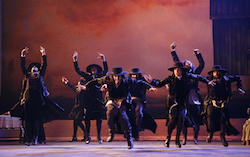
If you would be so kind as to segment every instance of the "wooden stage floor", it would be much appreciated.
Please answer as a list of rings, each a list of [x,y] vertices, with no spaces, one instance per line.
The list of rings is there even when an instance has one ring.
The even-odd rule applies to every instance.
[[[113,141],[109,143],[104,141],[101,145],[97,141],[93,141],[89,144],[85,144],[85,142],[78,141],[74,142],[47,142],[47,144],[41,144],[28,146],[21,144],[17,141],[0,141],[0,149],[1,157],[10,157],[17,156],[22,157],[26,156],[47,157],[66,157],[85,156],[83,157],[94,156],[132,156],[141,157],[139,156],[148,157],[161,157],[165,156],[178,157],[182,156],[203,157],[249,157],[250,151],[250,146],[241,145],[241,142],[229,142],[229,147],[224,147],[221,142],[217,141],[212,141],[212,143],[208,143],[201,141],[199,145],[195,145],[192,141],[188,141],[187,145],[182,146],[182,148],[177,148],[174,143],[174,141],[170,141],[170,147],[168,148],[164,147],[164,141],[134,141],[134,149],[127,149],[127,141]]]

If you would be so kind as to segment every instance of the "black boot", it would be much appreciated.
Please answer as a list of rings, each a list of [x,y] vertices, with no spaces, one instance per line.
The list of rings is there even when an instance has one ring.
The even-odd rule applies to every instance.
[[[187,134],[183,134],[183,136],[182,145],[186,145],[187,138]]]
[[[164,142],[165,147],[169,147],[170,143],[171,135],[167,135],[167,137],[165,143]]]
[[[114,137],[114,134],[110,133],[109,136],[106,141],[108,142],[112,142]]]
[[[179,137],[177,135],[176,137],[176,141],[175,142],[177,147],[180,148],[181,148],[181,145],[179,141]]]
[[[99,143],[102,144],[103,142],[101,138],[101,134],[99,132],[97,138]]]
[[[86,140],[86,144],[89,144],[91,140],[91,138],[90,134],[88,134]]]
[[[198,134],[199,133],[195,132],[194,136],[194,140],[193,138],[195,144],[198,145],[199,144],[198,139]]]
[[[132,133],[125,133],[126,135],[127,140],[128,144],[128,149],[132,149],[133,148],[133,144]]]
[[[84,136],[82,140],[80,141],[86,141],[87,137],[86,131],[85,133],[84,131]]]
[[[211,143],[211,141],[213,137],[213,133],[211,132],[210,132],[206,140],[207,143]]]
[[[221,135],[220,138],[221,136],[221,140],[223,144],[223,146],[228,147],[228,143],[225,138],[225,136]]]
[[[73,137],[69,142],[77,141],[77,137],[75,136],[73,136]]]

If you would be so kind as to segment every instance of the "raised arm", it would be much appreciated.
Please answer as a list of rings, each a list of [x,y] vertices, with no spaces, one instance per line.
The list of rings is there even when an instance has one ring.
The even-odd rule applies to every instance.
[[[71,89],[75,92],[76,92],[76,88],[69,82],[67,78],[63,77],[62,78],[62,82],[69,87],[71,88],[69,89]]]
[[[87,79],[85,80],[91,80],[92,79],[90,75],[84,72],[79,68],[77,60],[78,58],[78,52],[75,51],[73,55],[73,62],[75,69],[76,72],[81,76],[85,78]]]
[[[180,61],[176,52],[175,49],[177,45],[176,43],[175,45],[175,40],[170,46],[171,52],[172,58],[173,56],[173,61],[175,62]]]
[[[27,74],[26,63],[25,62],[25,58],[26,52],[27,54],[29,49],[30,48],[26,47],[25,48],[21,50],[21,57],[20,55],[21,63],[21,69],[24,75]]]
[[[100,53],[99,51],[98,56],[99,54],[98,58],[100,58],[103,62],[103,66],[104,68],[102,72],[101,72],[103,76],[106,75],[107,71],[108,73],[108,67],[107,62],[105,58],[105,55]]]
[[[205,64],[205,63],[202,56],[198,51],[200,49],[194,49],[194,53],[196,56],[199,63],[199,66],[196,68],[195,73],[196,74],[200,74],[204,68]]]
[[[40,46],[40,52],[42,55],[41,64],[40,71],[40,75],[43,76],[45,75],[45,71],[47,67],[47,60],[46,56],[45,49],[44,47]]]

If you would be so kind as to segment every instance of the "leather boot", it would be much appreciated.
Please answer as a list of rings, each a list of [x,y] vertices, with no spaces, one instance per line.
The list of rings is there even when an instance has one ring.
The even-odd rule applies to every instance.
[[[181,148],[181,145],[179,141],[179,137],[177,135],[176,137],[176,142],[175,140],[176,146],[176,147]]]
[[[132,133],[123,133],[126,134],[128,145],[128,149],[132,149],[133,148],[133,144]]]
[[[99,132],[97,138],[99,143],[102,144],[103,142],[101,138],[101,134]]]
[[[109,136],[106,141],[109,142],[111,142],[113,140],[114,136],[115,135],[110,133]]]
[[[183,134],[183,136],[182,145],[186,145],[187,138],[187,134]]]
[[[164,142],[165,147],[169,147],[170,143],[171,135],[167,135],[167,137],[165,143]]]
[[[73,136],[71,140],[69,142],[77,141],[77,137],[75,136]]]
[[[228,147],[228,143],[225,138],[225,136],[221,135],[220,138],[221,136],[221,140],[222,142],[224,147]]]
[[[213,137],[213,133],[211,132],[210,132],[206,140],[207,143],[211,143],[211,141]]]
[[[91,140],[91,137],[89,133],[86,138],[86,142],[84,143],[89,144]]]
[[[195,144],[198,145],[199,144],[198,139],[198,133],[195,133],[194,138],[195,139],[193,139]]]

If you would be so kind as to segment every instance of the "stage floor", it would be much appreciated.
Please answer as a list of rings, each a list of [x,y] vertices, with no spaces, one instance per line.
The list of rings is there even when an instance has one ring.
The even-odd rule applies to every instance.
[[[91,142],[90,144],[86,144],[80,141],[74,142],[47,142],[47,144],[41,144],[28,146],[19,144],[18,141],[0,141],[0,147],[1,157],[26,156],[33,156],[40,157],[44,156],[49,157],[66,157],[85,156],[83,157],[92,156],[132,156],[141,157],[139,156],[148,157],[161,157],[165,156],[178,157],[182,156],[203,157],[215,156],[224,157],[249,157],[250,151],[250,146],[241,145],[241,142],[229,142],[229,147],[224,147],[221,142],[217,141],[211,143],[201,142],[196,146],[192,141],[188,141],[187,145],[182,146],[182,148],[177,148],[174,141],[170,141],[170,147],[168,148],[164,147],[164,141],[134,141],[134,149],[127,149],[127,141],[122,141],[104,142],[100,144],[96,141]]]

